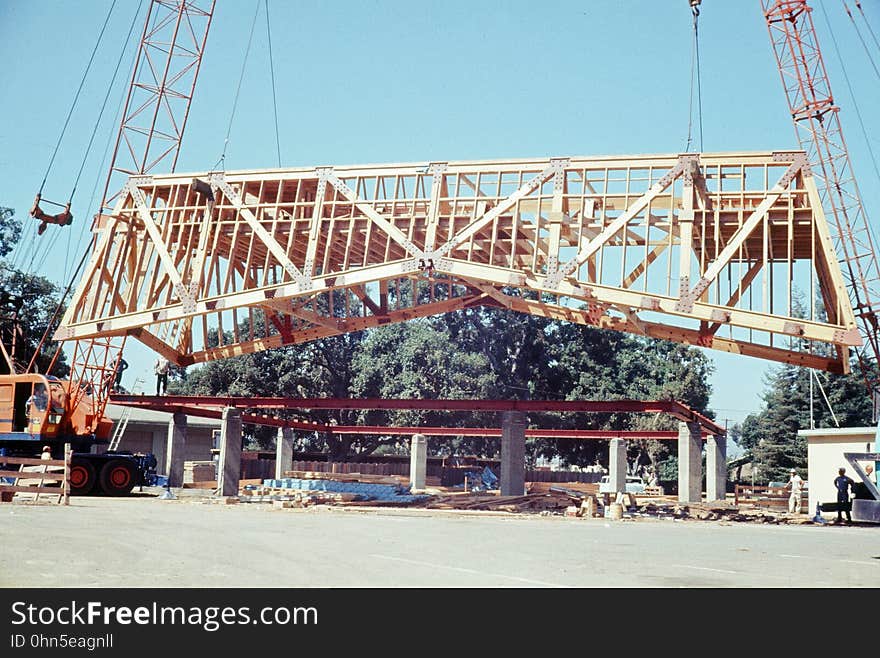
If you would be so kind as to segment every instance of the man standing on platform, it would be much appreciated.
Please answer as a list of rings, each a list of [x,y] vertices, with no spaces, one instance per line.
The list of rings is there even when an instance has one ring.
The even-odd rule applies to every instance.
[[[159,396],[167,392],[168,374],[170,365],[168,360],[163,356],[159,356],[154,365],[154,372],[157,378],[156,387],[156,395]]]

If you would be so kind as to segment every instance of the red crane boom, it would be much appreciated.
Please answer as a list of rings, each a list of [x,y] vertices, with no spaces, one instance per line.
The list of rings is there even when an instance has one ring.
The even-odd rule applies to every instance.
[[[856,352],[868,388],[874,394],[880,385],[880,345],[876,307],[880,298],[880,271],[868,222],[852,167],[839,116],[840,109],[835,103],[811,14],[812,10],[806,0],[760,0],[795,128],[801,147],[807,152],[821,195],[826,214],[834,219],[830,226],[836,253],[847,284],[849,296],[858,321],[863,344]]]

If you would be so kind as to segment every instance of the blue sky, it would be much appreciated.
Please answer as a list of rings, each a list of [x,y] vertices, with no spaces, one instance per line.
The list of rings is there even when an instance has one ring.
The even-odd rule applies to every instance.
[[[555,156],[683,152],[687,141],[692,16],[686,0],[409,1],[387,0],[325,2],[269,0],[283,166]],[[111,0],[0,0],[0,91],[0,205],[13,207],[31,232],[35,223],[27,216]],[[704,151],[739,151],[796,148],[797,144],[758,0],[704,0],[700,20]],[[226,154],[226,169],[269,168],[277,165],[263,0],[218,0],[177,171],[205,171],[215,166],[221,154],[255,7],[261,8]],[[818,0],[814,0],[814,18],[868,215],[880,211],[880,188],[830,34],[837,39],[874,154],[880,155],[875,109],[880,103],[880,81],[839,1],[825,0],[831,33]],[[94,122],[138,2],[118,0],[102,46],[43,193],[49,199],[66,199],[80,166]],[[32,264],[32,269],[65,286],[86,244],[82,233],[96,207],[89,203],[96,181],[103,185],[107,164],[101,163],[108,134],[116,132],[115,114],[128,77],[129,49],[74,200],[75,219]],[[721,422],[735,423],[759,407],[764,375],[771,365],[756,359],[708,352],[716,364],[712,404]],[[152,387],[151,352],[130,342],[126,383],[140,376]],[[880,2],[862,2],[873,30],[880,33]],[[880,63],[880,49],[873,48],[874,63]],[[861,21],[862,35],[874,46]]]

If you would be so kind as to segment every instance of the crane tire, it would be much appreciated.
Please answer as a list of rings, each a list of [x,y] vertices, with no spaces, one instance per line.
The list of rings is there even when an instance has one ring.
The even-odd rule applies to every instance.
[[[95,487],[97,480],[95,467],[90,461],[74,458],[71,463],[69,478],[70,482],[70,495],[86,495],[92,492]]]
[[[133,465],[126,460],[120,459],[111,459],[103,465],[100,473],[99,480],[100,489],[105,495],[112,496],[123,496],[129,494],[132,490],[135,484],[135,471]]]

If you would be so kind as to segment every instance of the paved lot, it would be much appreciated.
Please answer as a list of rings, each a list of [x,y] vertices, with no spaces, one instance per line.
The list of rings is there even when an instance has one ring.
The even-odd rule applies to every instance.
[[[265,504],[216,505],[191,496],[168,502],[144,495],[125,499],[73,498],[71,507],[0,505],[0,587],[62,587],[170,587],[619,587],[666,588],[737,587],[880,587],[880,526],[796,526],[645,519],[629,521],[408,510],[374,510],[331,508],[276,510]]]

